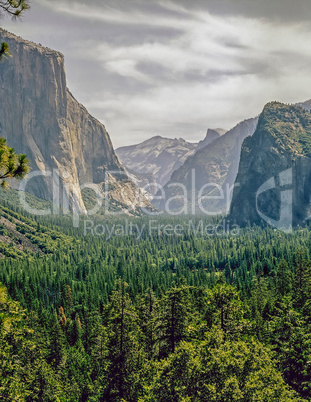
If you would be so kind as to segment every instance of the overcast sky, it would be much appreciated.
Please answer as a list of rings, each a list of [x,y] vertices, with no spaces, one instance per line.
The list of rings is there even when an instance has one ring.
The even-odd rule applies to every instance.
[[[32,0],[32,8],[24,17],[22,22],[13,22],[6,19],[1,21],[2,27],[25,38],[61,51],[65,56],[65,61],[68,87],[77,99],[97,118],[104,123],[116,147],[140,142],[155,135],[183,138],[190,141],[198,141],[204,137],[207,128],[231,128],[240,121],[259,114],[266,102],[273,100],[288,102],[304,101],[311,98],[311,0],[155,0]]]

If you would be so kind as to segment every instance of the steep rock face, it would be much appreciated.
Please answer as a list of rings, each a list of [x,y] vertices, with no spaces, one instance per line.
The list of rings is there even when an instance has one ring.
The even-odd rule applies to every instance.
[[[67,126],[69,130],[70,138],[72,145],[74,157],[80,183],[85,183],[89,182],[98,184],[105,181],[105,171],[118,171],[123,172],[123,168],[120,163],[115,153],[109,136],[104,126],[97,120],[89,114],[83,105],[79,104],[67,88]]]
[[[266,105],[259,119],[257,130],[251,138],[247,138],[243,144],[238,175],[236,181],[237,186],[234,191],[230,214],[231,219],[242,227],[249,223],[254,224],[264,224],[269,223],[280,229],[288,230],[291,226],[302,225],[309,217],[310,212],[311,178],[311,114],[300,107],[286,105],[277,102],[273,102]],[[308,109],[307,101],[303,106]]]
[[[59,180],[61,190],[68,198],[72,208],[80,212],[85,212],[85,208],[81,194],[81,185],[87,183],[104,183],[106,171],[116,171],[123,175],[121,182],[125,180],[124,171],[113,149],[111,141],[105,127],[88,113],[84,107],[78,103],[66,87],[66,79],[64,67],[64,58],[62,54],[27,41],[0,29],[0,40],[8,43],[13,57],[5,60],[0,67],[0,97],[1,101],[0,116],[0,135],[6,138],[10,146],[14,147],[17,152],[26,154],[30,162],[32,171],[51,172],[56,168],[59,172],[59,177],[53,180]],[[53,178],[48,174],[32,179],[28,183],[27,190],[46,200],[52,200]],[[128,185],[126,191],[130,193],[131,200],[136,186]]]
[[[226,130],[220,129],[208,129],[207,131],[206,138],[205,136],[204,140],[200,141],[196,150],[196,152],[197,152],[213,142],[215,140],[219,138],[220,136],[225,134],[226,132]]]
[[[151,176],[156,180],[154,181],[162,186],[168,182],[173,172],[181,166],[187,158],[194,154],[197,147],[197,144],[187,142],[182,139],[171,139],[157,136],[136,145],[118,148],[116,152],[123,164],[131,171],[145,176],[146,178]],[[150,186],[150,192],[154,194],[155,186]]]
[[[193,156],[187,159],[183,166],[174,172],[170,180],[164,188],[164,193],[158,193],[157,198],[153,203],[158,209],[165,209],[169,202],[169,211],[176,211],[184,209],[184,213],[227,213],[229,208],[232,194],[229,190],[233,185],[237,174],[241,148],[244,139],[253,134],[256,128],[258,119],[254,118],[242,122],[222,136],[216,139],[199,151]],[[201,197],[211,197],[204,199]],[[219,190],[223,191],[222,195]]]

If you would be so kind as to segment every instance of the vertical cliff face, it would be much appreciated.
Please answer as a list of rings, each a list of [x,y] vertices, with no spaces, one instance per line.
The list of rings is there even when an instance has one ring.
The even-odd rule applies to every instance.
[[[0,29],[0,42],[8,42],[12,56],[0,64],[0,135],[8,140],[9,144],[19,153],[25,153],[30,161],[32,171],[46,172],[46,176],[40,176],[30,180],[27,189],[36,195],[47,200],[52,200],[52,188],[53,178],[48,174],[56,168],[59,172],[61,187],[69,198],[72,208],[80,212],[85,212],[85,207],[82,199],[80,185],[87,183],[101,183],[105,181],[105,175],[107,171],[118,171],[123,175],[124,171],[114,151],[108,134],[104,126],[89,114],[83,106],[78,103],[66,87],[66,79],[64,67],[64,58],[62,54],[27,41]],[[127,185],[127,191],[135,191],[134,186]]]
[[[311,114],[300,107],[285,105],[277,102],[273,102],[266,105],[260,117],[257,129],[253,136],[246,139],[243,143],[238,175],[236,181],[238,185],[234,191],[231,208],[231,217],[239,226],[244,226],[249,223],[264,224],[269,223],[280,229],[288,229],[292,226],[300,225],[310,218],[311,176]]]
[[[113,171],[124,172],[123,168],[120,163],[115,153],[109,136],[104,126],[97,120],[88,113],[84,106],[77,102],[68,89],[67,90],[67,125],[69,132],[77,169],[79,181],[83,183],[92,182],[98,184],[105,181],[105,175],[106,171]]]

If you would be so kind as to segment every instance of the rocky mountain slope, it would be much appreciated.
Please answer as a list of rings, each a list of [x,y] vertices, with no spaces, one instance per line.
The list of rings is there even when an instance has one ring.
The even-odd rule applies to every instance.
[[[287,230],[294,226],[303,224],[309,219],[311,211],[310,205],[311,193],[311,114],[299,106],[287,105],[277,102],[273,102],[266,105],[260,117],[257,129],[253,136],[244,141],[242,149],[239,170],[236,182],[239,186],[235,188],[231,208],[231,219],[242,226],[252,223],[260,224],[269,223],[277,228]],[[308,102],[304,102],[303,107],[308,110]]]
[[[123,147],[117,149],[116,152],[119,158],[122,162],[133,174],[137,173],[141,178],[142,176],[150,182],[155,182],[163,186],[168,182],[173,172],[181,166],[182,166],[186,159],[194,154],[198,144],[186,142],[184,139],[174,139],[164,138],[160,136],[156,136],[141,143],[136,145]],[[150,187],[150,192],[154,194],[155,188]]]
[[[162,200],[157,200],[153,202],[156,207],[160,209],[167,209],[166,205],[171,212],[183,209],[184,213],[226,213],[228,212],[232,195],[230,189],[233,185],[237,174],[241,147],[244,139],[253,134],[256,128],[258,119],[254,118],[242,122],[232,129],[187,159],[183,166],[176,170],[172,175],[170,180],[164,188],[164,196]],[[200,199],[203,197],[209,197],[211,198]]]
[[[1,101],[0,114],[0,135],[8,140],[8,144],[13,147],[19,153],[25,153],[30,161],[32,171],[40,171],[41,175],[30,179],[26,189],[39,197],[48,200],[53,200],[52,188],[56,181],[60,181],[60,203],[67,198],[72,209],[84,213],[85,207],[81,193],[81,185],[88,183],[95,183],[103,187],[108,171],[118,172],[107,176],[115,189],[115,180],[121,187],[126,184],[125,190],[122,195],[122,206],[131,205],[133,199],[138,198],[138,207],[148,206],[148,202],[140,192],[136,198],[137,188],[127,177],[115,153],[109,136],[105,128],[99,121],[92,117],[82,105],[77,102],[66,86],[66,80],[63,55],[56,51],[48,49],[23,39],[0,29],[0,42],[8,42],[12,56],[1,63],[0,74],[0,97]],[[57,171],[53,178],[52,171]]]

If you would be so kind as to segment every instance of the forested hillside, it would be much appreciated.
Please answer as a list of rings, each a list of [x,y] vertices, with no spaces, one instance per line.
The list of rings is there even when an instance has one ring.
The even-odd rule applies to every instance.
[[[308,401],[311,397],[311,313],[309,297],[311,289],[310,233],[308,227],[289,235],[270,229],[250,228],[239,235],[208,236],[186,232],[181,236],[171,236],[163,230],[153,232],[143,231],[141,238],[127,234],[120,236],[115,232],[111,237],[84,235],[82,229],[73,230],[70,218],[37,218],[36,229],[51,247],[36,253],[31,252],[3,257],[0,261],[0,351],[0,394],[5,401],[273,401]],[[29,221],[18,210],[12,212],[8,203],[1,211],[2,218],[11,216],[25,223]],[[185,224],[185,219],[159,219],[159,225]],[[120,226],[121,222],[106,219],[105,224]],[[135,224],[143,226],[147,218],[135,219]],[[55,241],[62,245],[53,251],[52,246]],[[201,221],[194,220],[193,226],[197,228]]]
[[[2,205],[0,205],[0,257],[10,257],[16,259],[27,257],[31,259],[44,254],[53,254],[56,250],[65,251],[69,249],[73,246],[74,238],[65,235],[58,230],[54,230],[47,227],[43,227],[29,214],[26,216],[16,211],[16,208],[7,208],[7,204],[2,198]],[[15,191],[9,191],[10,197],[14,196]],[[29,196],[31,200],[37,202],[37,200]],[[41,201],[41,205],[48,204]]]

